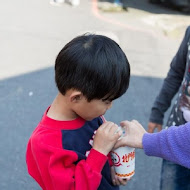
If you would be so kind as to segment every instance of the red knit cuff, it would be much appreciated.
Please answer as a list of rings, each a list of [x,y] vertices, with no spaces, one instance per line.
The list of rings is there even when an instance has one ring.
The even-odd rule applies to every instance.
[[[91,150],[87,158],[86,162],[90,165],[92,169],[98,172],[101,172],[108,158],[108,157],[103,154],[99,152],[94,149],[91,149]]]

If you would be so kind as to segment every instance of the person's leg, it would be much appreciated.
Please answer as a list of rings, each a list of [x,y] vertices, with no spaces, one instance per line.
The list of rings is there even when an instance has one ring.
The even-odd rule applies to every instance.
[[[190,190],[190,169],[188,169],[182,166],[175,164],[172,162],[165,160],[163,160],[162,167],[161,175],[160,190]]]

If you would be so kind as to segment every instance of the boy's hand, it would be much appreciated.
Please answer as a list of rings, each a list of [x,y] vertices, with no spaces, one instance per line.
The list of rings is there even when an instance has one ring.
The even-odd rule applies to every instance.
[[[114,185],[119,185],[117,186],[122,185],[126,185],[128,180],[126,179],[122,179],[122,178],[115,175],[114,165],[113,167],[112,165],[111,170],[111,175],[112,181]]]
[[[112,122],[105,122],[99,127],[95,135],[93,144],[93,148],[98,151],[107,156],[107,155],[112,149],[115,144],[120,137],[122,133],[122,132],[120,129],[118,132],[118,126]]]

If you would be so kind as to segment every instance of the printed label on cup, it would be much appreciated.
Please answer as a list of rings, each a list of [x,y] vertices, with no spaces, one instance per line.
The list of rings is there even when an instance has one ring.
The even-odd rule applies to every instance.
[[[133,148],[125,146],[126,147],[120,147],[111,152],[111,156],[114,166],[116,175],[120,177],[125,179],[128,178],[128,179],[132,177],[134,175],[135,171],[135,148]],[[119,126],[119,130],[122,130],[121,126],[120,128]],[[124,135],[124,134],[120,137],[122,138]]]
[[[111,151],[111,155],[115,170],[117,176],[121,177],[122,178],[130,178],[134,175],[135,171],[135,148],[127,147],[120,147],[113,151]]]

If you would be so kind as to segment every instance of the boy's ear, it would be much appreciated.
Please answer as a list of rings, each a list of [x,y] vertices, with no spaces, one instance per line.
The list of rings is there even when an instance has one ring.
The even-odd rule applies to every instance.
[[[83,96],[82,92],[78,91],[73,91],[70,95],[69,100],[70,98],[70,102],[75,103],[76,103],[81,100]]]

